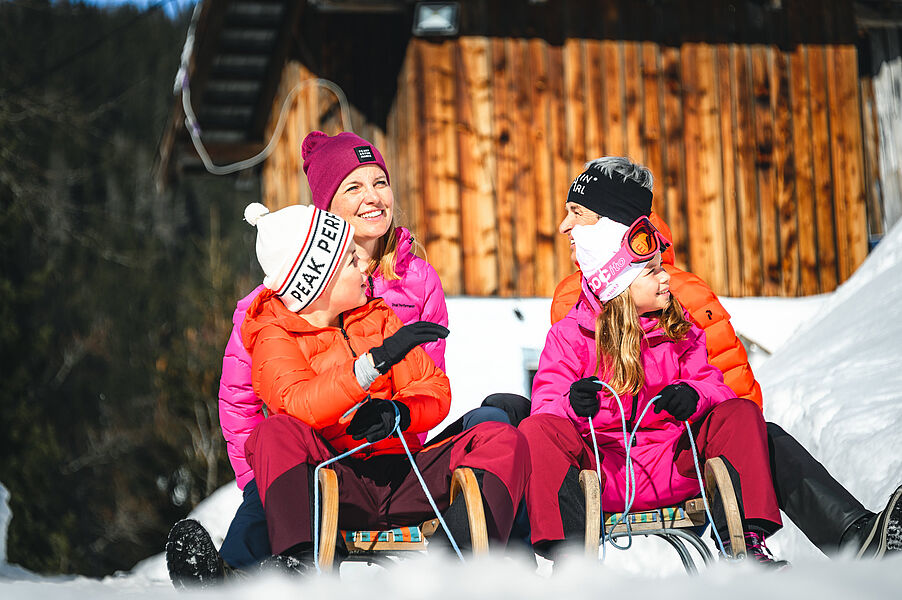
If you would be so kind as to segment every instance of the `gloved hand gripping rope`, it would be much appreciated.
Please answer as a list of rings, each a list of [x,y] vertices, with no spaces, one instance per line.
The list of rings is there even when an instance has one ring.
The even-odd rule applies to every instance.
[[[618,549],[625,550],[630,548],[632,543],[632,534],[628,518],[629,513],[635,497],[635,474],[630,453],[633,442],[641,422],[648,410],[662,395],[655,396],[646,405],[638,418],[632,431],[627,437],[625,410],[618,394],[609,384],[598,379],[594,379],[592,383],[605,387],[613,396],[619,406],[621,418],[624,443],[626,454],[625,489],[624,493],[625,505],[620,517],[612,525],[612,530],[621,523],[626,523],[628,538],[627,545],[620,546],[614,539],[610,539],[611,545]],[[729,556],[725,549],[723,542],[715,526],[705,490],[699,462],[696,444],[687,418],[683,420],[690,442],[697,477],[707,519],[711,523],[716,541],[723,556]],[[588,419],[590,435],[592,442],[598,479],[600,484],[603,480],[601,472],[598,445],[592,419],[595,413],[584,416]],[[602,541],[602,560],[606,559],[606,549],[605,545],[607,540],[603,521],[601,531]],[[603,520],[604,508],[600,507]],[[661,412],[659,407],[655,412]]]
[[[439,522],[446,534],[455,552],[463,563],[464,559],[461,551],[449,528],[443,518],[413,458],[400,427],[401,421],[401,412],[395,402],[389,401],[393,406],[395,415],[393,428],[383,439],[397,433],[413,470]],[[314,550],[314,565],[318,573],[322,572],[319,563],[320,504],[319,495],[319,470],[357,452],[379,440],[372,441],[367,441],[356,447],[337,456],[320,463],[314,470]],[[349,413],[360,406],[373,401],[368,399],[352,408]]]

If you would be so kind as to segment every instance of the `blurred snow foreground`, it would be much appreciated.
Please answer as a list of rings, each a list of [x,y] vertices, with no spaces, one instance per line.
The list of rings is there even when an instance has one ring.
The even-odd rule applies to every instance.
[[[745,298],[723,300],[739,333],[753,346],[752,360],[764,391],[766,417],[793,433],[865,506],[878,511],[902,478],[902,360],[902,304],[902,228],[897,224],[850,280],[832,294],[802,299]],[[462,564],[450,556],[417,556],[388,569],[347,562],[338,577],[312,577],[291,580],[272,576],[254,578],[209,591],[189,592],[188,596],[295,598],[353,597],[410,599],[531,598],[630,595],[646,598],[658,594],[681,598],[800,598],[893,598],[902,596],[902,557],[894,556],[881,562],[854,562],[847,558],[828,560],[789,522],[768,543],[777,556],[794,562],[791,570],[765,574],[749,564],[718,563],[695,577],[686,577],[675,552],[659,539],[636,537],[631,551],[607,549],[605,562],[573,561],[552,572],[549,563],[540,560],[538,570],[531,559],[492,557]],[[487,393],[504,391],[525,393],[548,327],[549,299],[489,299],[455,298],[448,300],[451,323],[447,360],[454,401],[450,421],[480,402]],[[0,489],[0,597],[10,599],[100,598],[126,596],[141,598],[184,597],[170,587],[162,554],[149,557],[130,571],[100,581],[79,577],[41,577],[6,562],[6,528],[11,517],[6,489]],[[241,499],[236,485],[229,483],[199,505],[191,515],[206,526],[218,546]]]

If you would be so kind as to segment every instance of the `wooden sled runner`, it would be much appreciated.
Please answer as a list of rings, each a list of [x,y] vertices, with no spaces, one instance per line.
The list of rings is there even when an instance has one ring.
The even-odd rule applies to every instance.
[[[695,548],[705,564],[713,562],[713,555],[697,533],[707,522],[703,498],[699,497],[688,500],[681,505],[646,511],[629,513],[627,520],[612,527],[622,517],[622,513],[604,513],[605,536],[615,539],[633,534],[658,536],[666,541],[676,550],[687,573],[692,574],[697,573],[697,567],[686,543]],[[747,555],[740,513],[736,496],[727,468],[720,456],[706,460],[704,473],[706,494],[709,499],[716,493],[720,495],[726,513],[729,536],[730,550],[734,558],[743,558]],[[588,557],[597,560],[602,521],[599,480],[595,470],[582,470],[579,478],[586,502],[585,552]]]
[[[438,519],[432,519],[420,524],[400,526],[386,531],[342,531],[341,534],[350,555],[343,560],[375,562],[389,562],[405,552],[425,551],[427,539],[440,527]],[[324,468],[319,471],[318,483],[322,497],[319,539],[319,554],[318,559],[321,571],[325,573],[331,571],[335,567],[336,545],[338,534],[338,481],[334,470]],[[452,503],[459,494],[463,494],[467,509],[473,556],[488,553],[488,539],[482,498],[475,475],[470,468],[463,467],[455,470],[452,477],[451,498]]]

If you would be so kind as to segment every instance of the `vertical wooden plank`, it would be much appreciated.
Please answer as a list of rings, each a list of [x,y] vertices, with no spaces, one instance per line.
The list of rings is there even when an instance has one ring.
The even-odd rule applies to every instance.
[[[459,169],[458,162],[454,81],[452,51],[454,42],[446,40],[439,43],[426,43],[421,46],[423,61],[425,100],[424,107],[425,135],[424,175],[423,184],[427,230],[425,244],[430,262],[439,272],[446,295],[459,295],[462,291],[460,196],[458,178]]]
[[[736,139],[737,212],[741,228],[742,252],[741,262],[742,274],[742,295],[763,295],[763,261],[760,249],[760,218],[758,208],[758,183],[756,163],[756,131],[754,101],[754,90],[751,79],[751,52],[747,45],[738,45],[735,50],[734,62]]]
[[[665,195],[662,134],[661,95],[659,56],[658,44],[652,42],[641,42],[642,83],[643,89],[641,110],[643,114],[641,136],[641,142],[645,150],[644,155],[645,164],[652,172],[654,179],[654,191],[655,201],[653,205],[653,211],[661,210],[663,203],[660,199]]]
[[[424,213],[423,176],[424,167],[422,159],[425,151],[423,107],[425,98],[421,83],[423,74],[420,42],[412,41],[408,46],[405,62],[404,78],[406,91],[406,103],[408,108],[406,116],[407,144],[407,151],[403,167],[406,171],[407,185],[407,194],[405,206],[409,214],[408,221],[424,256],[428,261],[428,255],[425,250],[425,240],[427,232]]]
[[[726,282],[728,295],[737,296],[742,295],[742,280],[741,259],[742,239],[737,199],[736,152],[736,125],[734,121],[735,111],[733,106],[735,94],[733,45],[718,44],[715,48],[717,63],[717,81],[719,125],[721,137],[723,180],[723,205],[727,278]]]
[[[626,152],[633,162],[647,166],[647,160],[643,138],[644,122],[645,116],[643,110],[644,104],[643,95],[642,49],[640,41],[646,28],[647,15],[640,3],[621,1],[619,5],[619,13],[617,38],[621,40],[620,45],[623,58],[624,114]]]
[[[795,181],[798,217],[798,237],[800,280],[799,294],[804,295],[812,295],[819,292],[817,273],[818,268],[815,211],[815,196],[812,151],[810,100],[811,90],[807,56],[807,46],[799,43],[794,49],[790,57],[790,67],[792,75],[790,82],[791,107],[793,119],[792,134],[793,145],[791,149],[795,157]]]
[[[880,189],[879,146],[879,126],[875,102],[874,81],[870,75],[860,78],[860,91],[862,114],[862,126],[865,168],[866,195],[868,208],[868,231],[873,235],[882,236],[885,232],[884,227],[885,217]]]
[[[317,108],[319,91],[318,86],[308,83],[303,85],[302,91],[298,95],[298,102],[300,106],[295,119],[286,123],[286,141],[289,151],[293,148],[297,152],[298,164],[297,171],[293,162],[289,167],[288,172],[297,173],[298,188],[290,182],[288,187],[293,198],[297,198],[301,204],[310,204],[312,200],[312,193],[302,167],[303,162],[300,157],[300,144],[309,132],[321,129]],[[296,76],[298,82],[310,81],[314,74],[304,65],[298,62]]]
[[[781,269],[777,245],[777,232],[776,179],[773,154],[774,148],[773,113],[771,105],[770,71],[772,47],[757,44],[751,48],[752,66],[752,80],[755,102],[756,142],[756,158],[758,179],[761,244],[760,250],[763,261],[763,294],[769,296],[777,295],[780,289]]]
[[[584,136],[586,111],[583,41],[575,38],[569,38],[565,40],[563,49],[566,127],[568,145],[570,149],[570,171],[573,176],[582,171],[584,163],[587,159]]]
[[[483,37],[461,37],[457,44],[458,63],[456,89],[459,114],[458,129],[460,188],[460,205],[462,225],[461,240],[463,251],[463,290],[465,294],[483,296],[494,295],[498,292],[497,233],[496,206],[493,187],[494,159],[492,149],[492,113],[488,39]]]
[[[549,103],[549,132],[551,149],[553,188],[551,202],[555,228],[555,243],[556,271],[559,279],[575,271],[575,265],[571,262],[569,244],[566,238],[560,234],[557,228],[564,216],[564,208],[570,183],[577,173],[572,173],[570,169],[570,156],[567,137],[563,58],[562,45],[552,45],[547,48]]]
[[[626,108],[624,104],[623,72],[624,68],[620,43],[609,39],[601,40],[602,74],[602,79],[604,87],[604,111],[603,124],[605,135],[604,146],[602,154],[606,156],[626,156],[628,151],[626,140],[625,126]]]
[[[586,101],[585,124],[585,152],[588,159],[596,158],[606,154],[606,129],[604,121],[605,105],[607,101],[603,79],[602,43],[597,40],[589,39],[584,41],[586,69]],[[574,172],[573,177],[578,173]]]
[[[620,43],[623,55],[623,66],[622,75],[624,83],[624,102],[626,154],[634,162],[645,165],[646,159],[642,136],[644,117],[642,109],[643,104],[642,91],[642,74],[641,51],[639,42],[631,41],[625,41]]]
[[[810,45],[807,52],[811,94],[810,98],[814,183],[816,205],[816,211],[819,288],[820,293],[834,290],[838,281],[838,274],[836,258],[836,241],[833,212],[834,200],[834,184],[832,174],[831,134],[828,113],[830,101],[827,88],[826,48],[822,45]]]
[[[663,180],[665,187],[663,216],[670,227],[674,237],[675,265],[687,271],[694,268],[689,257],[688,246],[689,231],[687,227],[686,210],[686,159],[683,127],[682,82],[680,50],[672,46],[663,46],[661,52],[664,92],[664,108],[665,170]]]
[[[531,104],[530,79],[520,75],[529,71],[527,40],[520,38],[510,40],[511,71],[514,76],[514,107],[513,118],[515,125],[512,134],[514,156],[518,158],[514,183],[517,200],[514,205],[514,234],[517,271],[517,295],[522,296],[536,296],[536,203],[535,174],[536,166],[533,161],[532,129],[534,121],[533,107]]]
[[[409,209],[410,201],[410,180],[407,160],[410,142],[410,131],[408,127],[408,116],[411,110],[408,101],[409,97],[408,82],[410,67],[410,62],[405,55],[397,81],[397,90],[394,102],[389,115],[386,133],[391,141],[390,145],[392,156],[386,159],[392,161],[389,166],[391,185],[393,191],[395,206],[394,211],[396,223],[409,229],[416,235],[411,220],[412,216]]]
[[[508,56],[508,42],[504,38],[496,37],[491,39],[492,87],[495,151],[496,157],[495,170],[498,234],[497,250],[499,269],[499,293],[503,296],[513,296],[516,292],[516,266],[514,253],[513,208],[518,199],[516,195],[515,182],[518,164],[512,141],[513,130],[516,125],[513,118],[512,78]]]
[[[867,256],[867,231],[866,208],[863,181],[863,150],[861,136],[861,118],[857,86],[857,50],[852,44],[830,45],[827,49],[828,61],[832,63],[828,69],[828,86],[831,101],[830,116],[832,135],[831,140],[834,180],[836,184],[835,210],[839,273],[840,281],[847,279]]]
[[[551,296],[558,281],[555,252],[557,225],[554,201],[555,197],[553,181],[551,137],[549,131],[551,102],[548,87],[548,77],[547,42],[540,39],[531,39],[526,42],[528,47],[527,70],[532,73],[530,103],[533,108],[533,122],[529,130],[532,135],[533,158],[535,179],[536,227],[536,294],[542,296]]]
[[[690,259],[693,272],[703,278],[716,293],[723,294],[726,290],[726,274],[724,248],[723,221],[721,151],[719,123],[716,111],[717,92],[715,82],[715,56],[713,47],[708,44],[691,43],[683,45],[682,56],[682,70],[685,89],[684,102],[686,157],[687,199],[690,235],[689,244]]]
[[[786,296],[795,296],[799,294],[800,280],[798,237],[797,206],[796,202],[794,149],[795,145],[790,111],[789,72],[788,58],[779,47],[773,47],[771,54],[771,100],[774,117],[774,169],[776,184],[776,194],[775,198],[778,214],[778,257],[781,271],[780,294]]]

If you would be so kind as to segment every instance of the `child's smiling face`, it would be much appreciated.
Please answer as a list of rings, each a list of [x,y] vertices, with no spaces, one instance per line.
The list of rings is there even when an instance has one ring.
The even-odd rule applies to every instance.
[[[669,284],[670,276],[663,268],[661,254],[660,252],[644,267],[642,271],[629,287],[630,295],[639,315],[641,315],[665,309],[670,300],[671,296]]]
[[[364,274],[361,270],[356,251],[356,246],[352,241],[342,259],[340,268],[336,273],[332,284],[326,292],[329,296],[331,307],[335,310],[336,314],[359,307],[366,303],[366,279]]]

